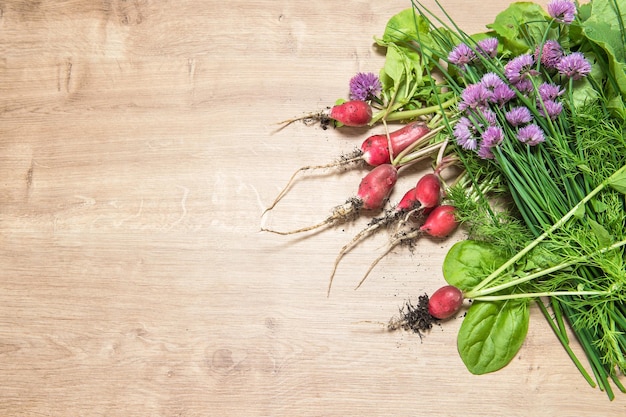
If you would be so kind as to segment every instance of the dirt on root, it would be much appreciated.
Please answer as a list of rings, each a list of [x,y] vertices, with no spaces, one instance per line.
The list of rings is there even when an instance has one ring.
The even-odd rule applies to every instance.
[[[426,294],[418,297],[418,301],[416,305],[410,301],[406,301],[404,305],[400,308],[398,315],[391,318],[387,327],[389,331],[402,330],[411,331],[418,334],[421,339],[425,332],[430,330],[432,326],[438,320],[429,313],[428,308],[429,296]]]

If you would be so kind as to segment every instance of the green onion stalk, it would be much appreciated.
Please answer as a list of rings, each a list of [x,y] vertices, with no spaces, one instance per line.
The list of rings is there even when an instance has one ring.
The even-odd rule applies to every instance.
[[[413,32],[413,48],[432,63],[426,68],[439,75],[458,100],[456,117],[446,117],[447,131],[467,172],[479,182],[481,170],[497,171],[505,180],[514,212],[527,230],[517,233],[517,242],[509,248],[510,261],[495,269],[466,293],[483,303],[515,298],[535,299],[561,342],[587,380],[595,385],[571,350],[564,322],[568,321],[588,360],[598,386],[613,398],[610,380],[622,391],[626,391],[617,374],[626,372],[626,265],[623,243],[626,239],[626,126],[624,118],[625,77],[602,45],[585,35],[585,30],[597,17],[592,12],[603,13],[602,20],[615,30],[617,39],[626,40],[622,12],[614,0],[593,0],[591,5],[582,7],[566,0],[554,2],[548,14],[526,4],[511,7],[531,7],[528,20],[520,22],[515,35],[508,34],[495,23],[489,33],[470,36],[458,28],[439,5],[449,22],[444,21],[417,2],[413,2],[415,28]],[[504,230],[507,226],[498,222],[498,216],[485,201],[486,213]],[[549,295],[549,310],[546,306],[540,295]],[[465,205],[460,192],[458,206]],[[468,220],[478,215],[467,213]],[[512,13],[503,12],[503,19]]]

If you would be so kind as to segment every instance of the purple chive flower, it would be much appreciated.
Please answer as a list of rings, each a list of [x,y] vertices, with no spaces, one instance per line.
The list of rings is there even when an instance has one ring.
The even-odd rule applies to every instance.
[[[582,53],[578,52],[575,52],[562,57],[556,67],[559,73],[574,80],[578,80],[587,76],[591,71],[591,65]]]
[[[548,14],[559,23],[567,24],[568,25],[572,23],[574,19],[577,12],[575,4],[569,0],[551,0],[547,5]]]
[[[536,71],[532,69],[534,62],[535,62],[533,56],[530,54],[523,54],[514,58],[505,65],[504,69],[504,73],[506,77],[511,83],[515,84],[519,82],[525,78],[530,75],[536,75]]]
[[[501,106],[508,102],[517,96],[515,91],[511,89],[508,85],[504,84],[495,88],[494,88],[493,92],[491,96],[491,102],[495,103]]]
[[[512,107],[509,111],[505,113],[505,117],[509,124],[513,126],[517,126],[528,123],[532,120],[532,116],[529,109],[523,106],[519,106],[517,107]]]
[[[454,48],[448,55],[448,60],[452,63],[458,66],[462,66],[470,63],[476,59],[476,54],[467,44],[461,43]]]
[[[519,92],[524,93],[530,93],[534,91],[534,87],[532,82],[529,78],[525,78],[513,84],[515,85],[514,86]]]
[[[485,88],[481,83],[477,83],[468,85],[461,93],[461,101],[458,106],[459,110],[474,109],[485,107],[487,106],[490,99],[491,94],[489,90]]]
[[[555,100],[565,92],[560,86],[554,84],[548,83],[543,83],[539,86],[538,90],[541,100],[546,101]]]
[[[487,57],[494,58],[497,54],[498,42],[498,38],[487,38],[482,40],[477,43],[477,48],[478,52]]]
[[[475,150],[477,146],[477,140],[473,132],[473,127],[471,121],[466,117],[461,117],[455,126],[453,132],[455,138],[458,145],[467,150]]]
[[[372,73],[358,73],[350,79],[350,96],[352,100],[360,100],[364,101],[372,97],[376,97],[381,91],[381,84],[378,76]]]
[[[489,126],[483,133],[481,136],[482,141],[481,142],[481,146],[485,146],[492,147],[500,145],[504,139],[504,133],[500,127],[496,126]]]
[[[550,69],[554,69],[563,56],[563,51],[561,46],[558,41],[552,40],[547,40],[541,48],[537,47],[534,55],[535,61],[540,60],[541,64],[546,68]]]
[[[545,137],[543,132],[541,128],[537,125],[533,123],[525,126],[519,129],[517,133],[517,137],[520,142],[533,146],[545,141]]]
[[[497,117],[496,113],[492,110],[488,108],[484,108],[480,110],[480,111],[482,118],[486,121],[488,125],[493,126],[497,125]]]
[[[545,117],[547,112],[547,116],[554,121],[559,115],[563,109],[562,103],[556,101],[550,100],[545,100],[542,105],[540,104],[538,109],[540,113]],[[543,110],[545,106],[545,111]]]
[[[492,72],[488,72],[483,75],[480,82],[483,86],[493,93],[496,88],[506,84],[498,75]]]
[[[487,145],[482,142],[481,143],[477,152],[478,156],[483,159],[494,159],[495,157],[492,151],[492,147]]]

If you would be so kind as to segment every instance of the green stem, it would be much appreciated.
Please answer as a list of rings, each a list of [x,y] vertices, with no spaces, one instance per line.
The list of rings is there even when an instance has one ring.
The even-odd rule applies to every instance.
[[[500,301],[514,299],[532,298],[545,297],[568,296],[598,295],[608,295],[611,293],[608,291],[555,291],[549,292],[532,293],[514,294],[510,294],[487,296],[480,296],[472,298],[475,301]]]
[[[454,97],[440,104],[427,107],[412,110],[408,110],[393,112],[387,114],[379,115],[381,114],[373,116],[373,121],[378,121],[382,116],[387,121],[398,121],[412,119],[417,117],[426,115],[434,113],[443,109],[449,108],[458,101],[458,97]]]
[[[555,231],[561,227],[573,216],[578,212],[580,208],[593,198],[597,194],[601,191],[616,177],[626,170],[626,165],[624,165],[601,183],[581,200],[560,219],[547,230],[530,243],[519,252],[498,268],[477,285],[472,291],[474,294],[485,287],[534,248]]]
[[[503,290],[532,280],[549,274],[579,263],[587,261],[592,257],[626,245],[626,240],[622,240],[611,245],[603,248],[587,255],[578,257],[571,260],[542,270],[535,273],[529,274],[493,287],[485,288],[479,291],[475,289],[466,293],[464,297],[475,299],[486,295],[495,293]]]
[[[558,338],[561,342],[564,348],[579,371],[591,387],[595,388],[596,384],[593,379],[589,374],[575,354],[569,345],[569,341],[567,335],[564,330],[556,323],[552,320],[549,313],[547,309],[542,302],[538,299],[538,304],[544,315],[548,321],[551,327]]]

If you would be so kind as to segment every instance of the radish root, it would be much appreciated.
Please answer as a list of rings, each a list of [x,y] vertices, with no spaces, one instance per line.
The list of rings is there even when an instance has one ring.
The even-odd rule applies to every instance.
[[[320,223],[291,231],[279,231],[267,228],[263,228],[260,230],[281,235],[288,235],[300,233],[316,229],[325,226],[331,226],[338,223],[349,221],[356,218],[358,216],[363,205],[363,201],[357,198],[351,198],[345,203],[334,208],[330,216]]]
[[[372,262],[361,280],[354,289],[356,290],[360,288],[377,264],[386,256],[398,245],[404,243],[409,242],[420,236],[423,232],[418,228],[406,232],[402,231],[395,234],[391,238],[385,251]]]
[[[287,183],[280,192],[270,206],[267,207],[263,212],[261,216],[263,217],[268,211],[272,210],[285,195],[299,173],[304,171],[338,167],[361,161],[363,161],[362,156],[362,151],[358,149],[351,153],[344,155],[337,161],[331,163],[320,165],[311,165],[302,167],[295,171],[290,178]]]

